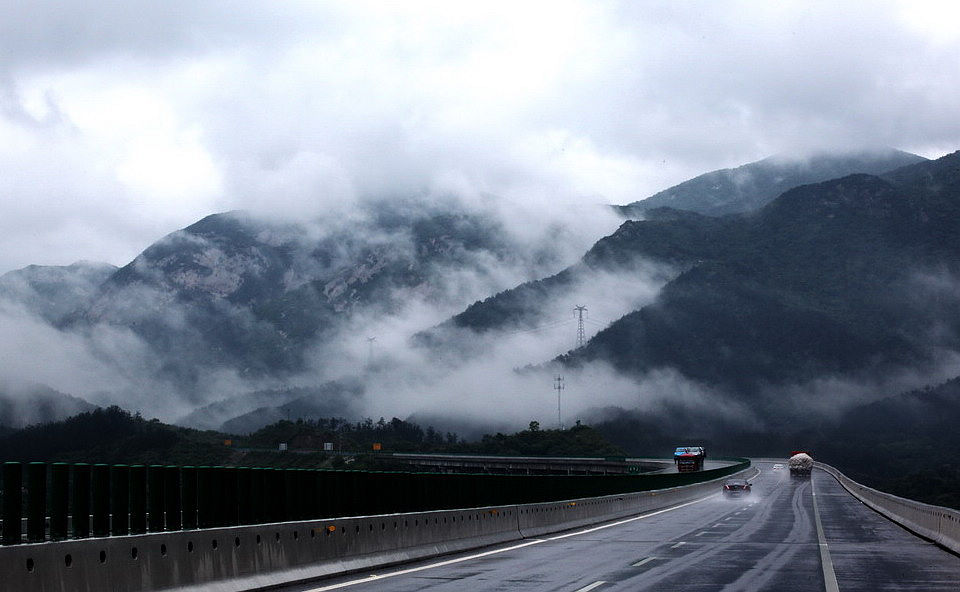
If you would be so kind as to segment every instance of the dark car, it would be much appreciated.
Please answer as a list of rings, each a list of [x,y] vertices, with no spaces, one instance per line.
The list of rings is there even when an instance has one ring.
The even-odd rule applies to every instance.
[[[743,479],[729,479],[724,482],[722,490],[725,497],[738,497],[750,495],[752,484]]]

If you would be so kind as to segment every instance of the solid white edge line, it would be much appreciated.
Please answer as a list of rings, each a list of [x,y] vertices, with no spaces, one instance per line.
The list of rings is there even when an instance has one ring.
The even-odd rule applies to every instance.
[[[812,477],[811,479],[811,488],[813,500],[813,504],[821,561],[822,570],[826,592],[839,592],[839,588],[834,569],[831,557],[825,537],[818,508],[816,492],[814,490]]]
[[[535,539],[505,548],[493,550],[472,555],[443,561],[424,566],[410,568],[376,576],[369,576],[337,584],[306,590],[303,592],[323,592],[343,588],[368,582],[372,579],[382,579],[426,570],[471,560],[543,543],[567,538],[597,531],[644,519],[699,503],[720,495],[720,493],[714,493],[693,501],[615,522],[567,534],[541,539]],[[762,471],[758,468],[754,467],[758,473],[753,478],[757,477]]]
[[[606,583],[605,581],[598,581],[577,590],[574,592],[588,592]]]

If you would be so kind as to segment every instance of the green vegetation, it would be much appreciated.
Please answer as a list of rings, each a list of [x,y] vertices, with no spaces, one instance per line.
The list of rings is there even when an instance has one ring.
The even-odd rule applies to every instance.
[[[568,430],[540,430],[537,426],[511,435],[484,435],[479,442],[465,442],[452,432],[443,433],[395,418],[352,422],[336,418],[313,420],[279,421],[245,437],[173,426],[131,414],[116,406],[80,414],[66,420],[0,433],[0,461],[27,461],[152,464],[265,466],[401,469],[403,465],[393,463],[373,450],[375,442],[380,444],[381,452],[434,452],[508,455],[599,456],[623,455],[623,450],[608,443],[594,429],[579,424]],[[334,444],[334,452],[322,451],[326,442]],[[279,452],[280,443],[287,443],[287,452]]]

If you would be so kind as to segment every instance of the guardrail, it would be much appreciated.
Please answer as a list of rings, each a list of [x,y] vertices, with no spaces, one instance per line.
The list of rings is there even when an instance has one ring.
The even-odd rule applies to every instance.
[[[824,463],[816,462],[815,466],[833,476],[848,492],[868,506],[911,531],[944,547],[960,555],[960,511],[940,506],[931,505],[886,493],[861,484],[854,481],[835,468]]]
[[[4,463],[0,472],[0,543],[10,545],[76,538],[114,536],[314,519],[324,517],[369,515],[550,501],[657,489],[690,484],[702,479],[702,473],[598,476],[555,475],[453,474],[232,467],[195,467],[48,463],[12,463]]]
[[[118,591],[177,589],[205,591],[215,582],[218,592],[249,590],[409,561],[526,538],[620,518],[687,502],[718,490],[717,480],[749,469],[749,460],[695,474],[699,482],[638,492],[626,492],[590,497],[571,497],[543,503],[514,503],[470,508],[330,518],[240,526],[14,545],[0,548],[0,580],[6,589],[26,592],[35,590]],[[623,486],[616,481],[645,479],[638,477],[563,477],[558,479],[603,479],[612,490]],[[534,477],[547,482],[543,487],[562,486],[561,481]],[[512,492],[513,497],[536,496],[537,492]],[[500,484],[521,486],[521,480]],[[394,492],[381,488],[380,493],[388,496]],[[459,475],[432,476],[447,479]]]

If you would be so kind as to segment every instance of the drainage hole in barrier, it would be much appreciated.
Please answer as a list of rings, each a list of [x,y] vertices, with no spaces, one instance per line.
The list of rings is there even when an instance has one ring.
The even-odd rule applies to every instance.
[[[368,525],[368,529],[371,533],[373,530],[373,524],[371,523],[369,524]]]
[[[344,535],[346,534],[346,529],[345,527],[341,527],[341,534]]]
[[[408,527],[408,520],[404,520],[404,526],[405,528]]]
[[[261,545],[262,541],[261,535],[257,533],[256,538],[256,543],[257,545]]]
[[[235,537],[234,543],[235,545],[235,547],[239,547],[241,543],[240,539],[239,537]]]
[[[211,545],[212,549],[216,550],[218,547],[218,540],[216,539],[212,539],[211,541]]]
[[[192,541],[188,541],[187,548],[188,552],[192,553],[194,549],[194,545]]]
[[[33,572],[35,568],[35,564],[34,559],[30,558],[29,557],[26,561],[26,567],[27,571],[31,573]]]
[[[316,535],[315,530],[316,529],[312,529],[311,528],[310,533],[311,538],[315,538]]]
[[[66,554],[64,558],[64,562],[66,567],[68,568],[72,566],[72,555],[70,554]]]
[[[385,530],[385,523],[381,523],[381,531]]]
[[[131,550],[131,557],[134,561],[138,559],[138,548],[136,547],[132,547]]]
[[[102,564],[106,563],[106,559],[107,557],[105,550],[101,550],[99,553],[99,562]]]
[[[297,530],[293,531],[293,538],[294,540],[298,540],[299,536],[299,534]]]
[[[167,549],[166,544],[161,544],[160,547],[160,552],[161,556],[166,556],[167,554]]]
[[[275,533],[275,538],[276,542],[279,542],[280,540],[280,533],[278,532]]]
[[[395,521],[393,523],[393,528],[396,529],[398,528],[398,523],[399,522]]]
[[[355,533],[358,534],[359,534],[360,530],[360,527],[358,523],[355,528]]]

